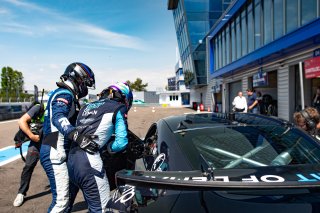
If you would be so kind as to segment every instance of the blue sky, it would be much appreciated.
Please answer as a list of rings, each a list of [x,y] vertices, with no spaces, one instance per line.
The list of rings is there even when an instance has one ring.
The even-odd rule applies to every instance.
[[[63,72],[68,64],[77,61],[85,63],[95,72],[96,80],[96,91],[89,91],[94,94],[116,81],[134,80],[138,77],[149,84],[147,90],[154,90],[159,87],[165,88],[167,77],[174,75],[174,68],[176,61],[176,37],[172,15],[172,11],[167,10],[167,0],[39,0],[1,0],[0,9],[0,67],[9,66],[23,73],[25,82],[25,89],[32,89],[35,83],[40,89],[44,88],[50,90],[56,88],[55,83]]]

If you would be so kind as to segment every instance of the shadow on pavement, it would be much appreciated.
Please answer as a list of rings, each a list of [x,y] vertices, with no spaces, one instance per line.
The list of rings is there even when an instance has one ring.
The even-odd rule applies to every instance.
[[[86,203],[86,201],[83,201],[76,203],[73,205],[72,212],[75,212],[84,210],[88,209],[88,207]]]
[[[50,194],[51,194],[51,190],[49,188],[49,190],[36,194],[35,194],[31,196],[27,196],[25,199],[25,201],[31,200],[37,198]]]
[[[81,211],[88,209],[88,207],[85,201],[80,202],[76,203],[73,205],[72,212],[76,212]],[[35,199],[46,195],[51,194],[51,190],[50,189],[48,190],[31,196],[27,196],[25,199],[25,202],[29,200]]]

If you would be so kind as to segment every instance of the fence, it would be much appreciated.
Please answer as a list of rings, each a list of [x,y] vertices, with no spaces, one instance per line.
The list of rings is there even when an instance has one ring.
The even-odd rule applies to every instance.
[[[16,103],[5,102],[7,103],[0,103],[0,121],[14,119],[19,118],[24,114],[31,103],[32,102],[26,102],[20,103],[14,102]]]
[[[10,98],[0,97],[0,103],[13,103],[28,102],[32,102],[34,99],[34,97],[22,98],[18,98],[20,97],[15,98],[9,97]]]

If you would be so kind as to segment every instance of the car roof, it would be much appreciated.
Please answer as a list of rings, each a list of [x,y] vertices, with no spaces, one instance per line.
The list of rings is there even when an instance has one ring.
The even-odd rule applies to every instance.
[[[168,125],[172,132],[183,130],[185,131],[198,128],[203,128],[223,126],[229,126],[242,124],[243,125],[251,125],[255,126],[266,125],[278,126],[293,125],[293,124],[287,121],[274,117],[260,115],[247,113],[211,113],[194,113],[186,114],[175,116],[171,116],[163,119]]]

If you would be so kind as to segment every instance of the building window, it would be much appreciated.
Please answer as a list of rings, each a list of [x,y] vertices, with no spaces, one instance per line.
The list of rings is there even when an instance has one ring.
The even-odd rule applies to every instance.
[[[230,31],[229,24],[226,29],[226,64],[229,64],[230,62],[230,50],[231,52],[230,47]]]
[[[231,25],[231,50],[232,62],[236,60],[236,39],[235,26],[235,22],[232,22]]]
[[[220,51],[220,46],[219,37],[217,37],[217,42],[216,40],[217,44],[217,69],[221,68],[220,67],[220,56],[221,58]]]
[[[169,97],[171,102],[172,101],[177,101],[178,100],[178,96],[176,95],[171,95]]]
[[[242,37],[241,35],[242,43],[242,56],[246,55],[247,53],[247,31],[246,14],[246,10],[244,10],[243,12],[242,10],[241,17],[241,33]]]
[[[271,12],[272,4],[272,0],[264,0],[263,11],[263,18],[264,25],[263,23],[264,29],[264,44],[267,44],[271,42],[272,40],[272,27],[271,23],[272,21],[272,10]]]
[[[294,30],[298,27],[298,0],[286,0],[286,33],[288,33]]]
[[[252,52],[254,49],[254,38],[253,21],[253,17],[252,4],[251,2],[248,6],[247,16],[248,18],[247,28],[248,32],[247,31],[248,35],[248,53]]]
[[[236,19],[236,47],[237,51],[235,52],[237,52],[236,57],[238,60],[241,56],[241,36],[240,21],[240,17],[239,15]]]
[[[276,39],[282,36],[283,34],[283,27],[284,29],[283,20],[283,8],[284,10],[283,3],[285,1],[281,0],[274,0],[273,9],[274,34],[274,39]]]
[[[313,20],[317,17],[317,0],[301,0],[301,24],[303,25]]]
[[[225,44],[226,46],[225,41],[225,31],[222,31],[222,35],[221,42],[222,46],[221,44],[222,49],[221,47],[222,51],[222,62],[221,67],[225,66],[226,65],[225,61],[226,63],[226,57]]]
[[[260,0],[256,0],[258,1],[255,1],[254,14],[254,30],[255,40],[255,49],[256,49],[260,48],[261,44],[261,5]]]
[[[219,59],[218,68],[221,68],[222,66],[222,47],[221,43],[222,45],[221,38],[221,34],[218,35],[218,39],[219,53]]]
[[[217,47],[218,49],[217,44],[217,38],[214,38],[214,67],[216,71],[218,68],[218,64],[217,66],[218,60],[218,51]]]

